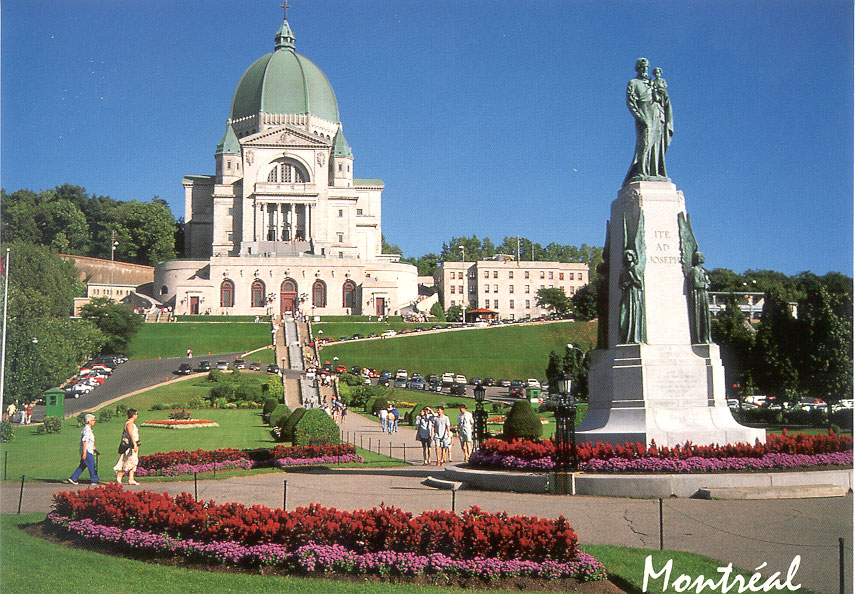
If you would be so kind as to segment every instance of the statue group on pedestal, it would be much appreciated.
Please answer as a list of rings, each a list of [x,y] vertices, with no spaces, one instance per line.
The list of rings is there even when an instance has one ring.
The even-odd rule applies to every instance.
[[[636,145],[633,160],[624,181],[624,185],[633,181],[670,181],[667,175],[665,165],[665,155],[674,132],[672,111],[667,89],[667,84],[662,75],[662,68],[654,68],[653,79],[648,78],[649,61],[645,58],[639,58],[634,66],[638,75],[627,84],[626,99],[628,108],[635,120],[636,134]]]

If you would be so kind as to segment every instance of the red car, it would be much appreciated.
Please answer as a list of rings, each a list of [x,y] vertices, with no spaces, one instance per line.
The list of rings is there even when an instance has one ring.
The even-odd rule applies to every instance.
[[[364,370],[366,376],[370,378],[377,378],[380,376],[379,375],[376,369],[372,368],[368,368],[367,370]]]
[[[336,368],[335,372],[338,374],[347,373],[347,368],[344,364],[340,364],[336,366]]]

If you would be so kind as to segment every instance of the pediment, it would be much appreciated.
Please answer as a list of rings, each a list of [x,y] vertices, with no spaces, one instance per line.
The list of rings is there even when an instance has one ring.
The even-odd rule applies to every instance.
[[[308,148],[330,148],[331,142],[327,140],[290,126],[281,126],[276,128],[244,138],[242,144],[245,147],[285,147]]]

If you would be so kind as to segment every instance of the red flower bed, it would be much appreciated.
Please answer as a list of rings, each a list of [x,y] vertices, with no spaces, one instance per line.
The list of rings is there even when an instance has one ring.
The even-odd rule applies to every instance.
[[[233,448],[226,448],[215,450],[176,451],[140,456],[139,465],[149,471],[154,471],[181,464],[190,464],[195,465],[222,462],[241,459],[247,459],[258,462],[269,461],[272,466],[273,460],[284,458],[317,458],[325,456],[342,456],[356,453],[355,445],[347,444],[332,446],[327,445],[309,446],[279,446],[268,449],[253,449],[241,450]]]
[[[315,504],[289,511],[256,505],[249,507],[237,503],[217,504],[196,500],[186,492],[172,499],[169,495],[144,491],[126,491],[113,483],[103,487],[54,494],[54,506],[58,514],[75,520],[89,518],[99,524],[144,530],[206,541],[234,540],[245,544],[278,543],[293,549],[311,542],[321,545],[338,544],[362,553],[390,550],[423,554],[440,553],[457,558],[469,559],[479,557],[541,561],[545,560],[566,561],[576,558],[577,536],[562,515],[555,520],[525,516],[509,516],[505,513],[486,513],[475,507],[461,514],[445,511],[428,511],[415,516],[398,508],[382,506],[368,510],[342,511]]]
[[[781,435],[769,434],[765,444],[751,444],[743,443],[719,445],[695,445],[690,442],[672,447],[658,446],[653,441],[649,447],[639,443],[627,443],[622,446],[616,446],[600,443],[578,443],[577,452],[579,461],[584,462],[594,459],[605,460],[616,458],[630,460],[643,458],[686,459],[691,457],[712,458],[759,458],[770,453],[804,454],[808,455],[834,453],[853,449],[853,437],[838,435],[830,431],[826,434],[811,435],[803,433],[789,434],[785,432]],[[555,443],[551,440],[516,440],[509,442],[497,439],[491,439],[484,442],[479,451],[486,455],[494,454],[511,455],[521,459],[534,460],[555,456]]]

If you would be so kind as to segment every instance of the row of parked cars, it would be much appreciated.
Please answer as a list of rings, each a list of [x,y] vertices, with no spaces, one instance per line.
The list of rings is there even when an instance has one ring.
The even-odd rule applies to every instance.
[[[128,360],[127,356],[120,354],[107,354],[98,357],[89,361],[83,365],[73,379],[66,384],[63,388],[67,396],[78,398],[84,394],[88,394],[106,381],[110,376],[115,368]]]
[[[243,359],[237,358],[230,364],[226,361],[222,360],[218,361],[214,367],[209,360],[201,360],[195,370],[190,363],[182,363],[175,373],[179,375],[188,375],[194,372],[207,372],[216,369],[222,371],[247,369],[253,371],[262,371],[262,365],[258,362],[248,362]],[[279,374],[281,370],[279,366],[275,364],[271,364],[267,366],[267,373]]]

